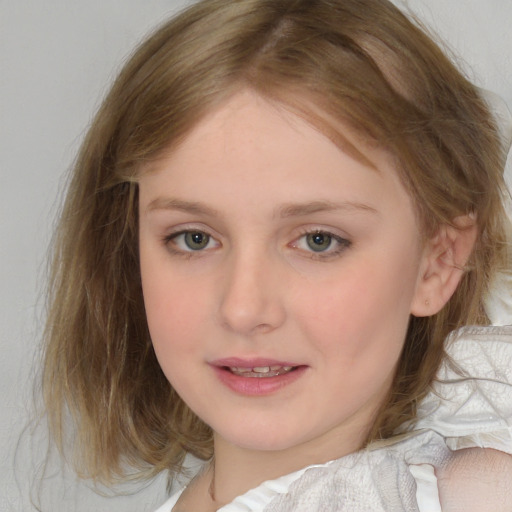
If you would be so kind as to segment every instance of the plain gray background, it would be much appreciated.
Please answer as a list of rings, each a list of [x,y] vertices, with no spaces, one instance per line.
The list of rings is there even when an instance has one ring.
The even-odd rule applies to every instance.
[[[44,455],[44,440],[26,431],[19,443],[21,432],[31,412],[32,382],[37,376],[38,345],[42,328],[45,256],[51,237],[53,218],[59,202],[66,172],[70,166],[91,117],[122,62],[143,35],[185,4],[186,0],[58,0],[0,0],[0,335],[0,512],[27,512],[34,510],[29,503],[29,488]],[[499,93],[512,107],[512,0],[409,0],[408,5],[460,56],[459,63],[477,84]],[[139,512],[154,510],[165,497],[165,480],[160,479],[134,497],[108,498],[96,495],[83,484],[76,484],[71,474],[62,474],[59,463],[50,458],[49,477],[43,481],[39,494],[43,510],[50,512],[110,511]]]

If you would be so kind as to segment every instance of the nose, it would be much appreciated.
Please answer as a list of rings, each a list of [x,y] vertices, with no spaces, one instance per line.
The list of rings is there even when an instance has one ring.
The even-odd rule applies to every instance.
[[[269,333],[284,323],[285,319],[284,295],[283,295],[285,284],[279,276],[280,272],[278,263],[271,258],[247,252],[241,255],[233,255],[226,263],[225,273],[222,278],[223,282],[220,304],[220,316],[221,322],[228,330],[247,336]]]

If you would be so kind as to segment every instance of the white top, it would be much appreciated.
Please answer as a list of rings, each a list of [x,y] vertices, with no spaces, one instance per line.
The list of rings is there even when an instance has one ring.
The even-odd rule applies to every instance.
[[[491,448],[512,454],[512,326],[499,327],[468,327],[452,335],[447,342],[447,353],[460,369],[456,372],[447,359],[442,365],[432,391],[420,404],[414,429],[403,435],[325,464],[314,465],[274,480],[268,481],[238,497],[231,503],[220,508],[218,512],[323,512],[327,510],[331,512],[442,512],[434,468],[438,467],[450,456],[450,450],[472,447]],[[171,498],[155,512],[171,512],[182,490]]]

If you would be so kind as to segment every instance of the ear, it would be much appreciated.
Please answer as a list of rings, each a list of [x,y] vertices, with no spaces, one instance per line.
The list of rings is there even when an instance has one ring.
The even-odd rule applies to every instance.
[[[442,225],[436,235],[429,240],[424,247],[418,280],[411,308],[411,314],[418,317],[430,316],[439,312],[448,301],[456,289],[464,273],[464,268],[471,254],[477,235],[477,226],[475,216],[471,215],[466,215],[455,218],[452,225]]]

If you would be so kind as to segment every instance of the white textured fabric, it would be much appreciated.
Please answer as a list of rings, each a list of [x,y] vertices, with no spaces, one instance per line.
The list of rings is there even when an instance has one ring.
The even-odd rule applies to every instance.
[[[449,358],[443,363],[432,391],[420,405],[414,429],[388,442],[373,445],[370,449],[358,452],[323,465],[312,466],[278,479],[264,483],[218,510],[225,512],[442,512],[434,469],[441,466],[451,455],[451,450],[470,447],[492,448],[512,454],[512,326],[466,328],[453,334],[446,344]],[[156,512],[170,512],[177,499],[175,495]]]
[[[437,477],[435,473],[435,468],[429,464],[419,464],[417,465],[410,465],[409,469],[416,482],[416,497],[419,509],[423,512],[442,512],[439,496]]]
[[[238,497],[232,502],[222,507],[218,512],[251,512],[262,511],[265,507],[277,494],[286,492],[291,484],[301,476],[310,468],[327,466],[333,462],[329,462],[325,464],[309,466],[298,471],[283,476],[277,479],[267,481],[257,487]],[[161,507],[155,512],[169,512],[176,503],[184,490],[184,488],[177,492]]]

